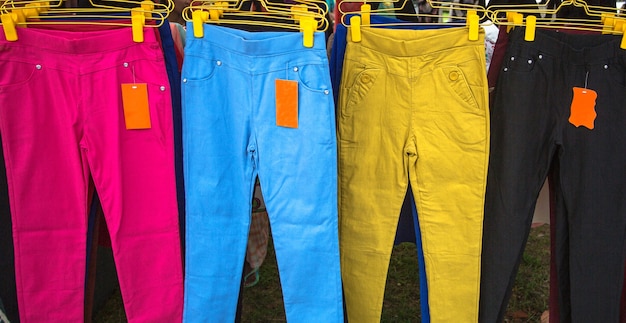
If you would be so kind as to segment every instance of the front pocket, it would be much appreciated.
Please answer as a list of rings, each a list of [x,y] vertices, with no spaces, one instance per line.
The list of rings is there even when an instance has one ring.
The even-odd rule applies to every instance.
[[[135,136],[144,136],[144,133],[149,133],[153,136],[158,139],[161,144],[165,144],[165,139],[172,131],[172,107],[170,91],[170,83],[165,69],[161,61],[146,59],[139,59],[137,60],[125,62],[114,67],[107,71],[100,71],[109,75],[116,75],[118,79],[111,79],[119,84],[114,85],[118,88],[121,99],[121,84],[126,84],[141,83],[146,84],[151,127],[145,131],[127,130]]]
[[[467,105],[471,106],[473,108],[478,109],[478,103],[467,80],[466,76],[462,70],[462,69],[457,66],[446,66],[438,69],[439,78],[460,100]]]
[[[22,86],[30,82],[43,67],[41,65],[16,61],[0,61],[0,78],[0,90],[5,91],[9,89]]]
[[[272,77],[279,79],[284,75],[287,80],[297,82],[298,116],[299,128],[308,129],[317,137],[326,142],[335,135],[334,105],[332,91],[332,87],[328,65],[315,63],[309,64],[298,64],[290,61],[287,65],[286,70],[280,70],[276,74],[272,73]]]
[[[603,64],[591,66],[590,76],[595,74],[600,76],[595,79],[601,79],[610,80],[611,83],[618,85],[623,88],[626,87],[626,68],[620,60],[616,59],[612,59]]]
[[[330,81],[330,74],[327,65],[319,64],[308,64],[304,65],[298,65],[289,67],[289,79],[297,81],[303,88],[313,92],[327,93],[324,91],[329,91],[331,86]]]
[[[343,117],[349,117],[356,110],[358,110],[359,104],[363,102],[370,92],[376,83],[381,70],[379,69],[364,69],[355,75],[355,78],[350,86],[341,90],[343,94],[347,95],[344,106],[341,107],[341,112]]]
[[[186,61],[183,68],[182,73],[182,78],[186,84],[194,84],[201,83],[210,79],[214,77],[216,70],[224,64],[221,60],[213,59],[200,58],[198,57],[190,56],[185,58]]]
[[[541,62],[548,65],[553,64],[553,59],[550,55],[542,53],[534,49],[522,47],[524,48],[513,48],[506,53],[503,63],[503,72],[528,73],[532,72]]]

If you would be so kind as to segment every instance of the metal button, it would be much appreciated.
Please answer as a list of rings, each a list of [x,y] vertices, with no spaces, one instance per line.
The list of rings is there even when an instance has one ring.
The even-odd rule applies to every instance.
[[[324,94],[327,95],[331,92],[328,90],[324,90]]]
[[[526,62],[528,62],[528,64],[532,64],[533,60],[532,62],[532,59],[530,59]]]
[[[371,82],[371,76],[367,74],[362,74],[360,78],[363,83],[367,83]]]
[[[605,64],[604,67],[604,69],[608,69],[609,66],[607,65],[609,64]]]
[[[128,67],[130,65],[126,62],[124,62],[123,65],[124,67]]]
[[[507,70],[508,72],[508,68],[506,67],[502,70],[506,72]]]
[[[294,72],[298,72],[298,67],[294,67],[293,70]]]
[[[540,53],[538,56],[539,59],[542,59],[543,57],[542,53],[541,55]]]
[[[514,59],[516,58],[512,56],[510,59],[512,61],[516,60]]]
[[[456,81],[459,77],[459,73],[455,71],[453,71],[449,73],[449,79],[453,81]]]
[[[166,87],[165,86],[161,86],[160,89],[161,91],[165,91],[166,89]]]
[[[185,77],[182,81],[183,83],[187,83],[187,79]]]
[[[35,66],[37,70],[39,70],[43,67],[39,64],[38,64]]]
[[[218,60],[217,62],[216,60],[216,64],[219,66],[223,65],[222,64],[222,62]]]

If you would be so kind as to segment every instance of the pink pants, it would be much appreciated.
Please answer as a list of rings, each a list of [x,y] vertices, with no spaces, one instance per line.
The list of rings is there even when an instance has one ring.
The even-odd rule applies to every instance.
[[[161,48],[155,36],[156,29],[146,28],[144,43],[133,43],[130,28],[103,31],[75,32],[20,28],[17,42],[8,42],[0,32],[0,129],[5,157],[12,215],[19,310],[22,322],[81,322],[84,318],[88,189],[92,179],[101,200],[109,231],[126,313],[130,322],[180,322],[182,316],[183,280],[176,200],[170,89]],[[126,130],[122,103],[121,83],[147,83],[151,129]]]

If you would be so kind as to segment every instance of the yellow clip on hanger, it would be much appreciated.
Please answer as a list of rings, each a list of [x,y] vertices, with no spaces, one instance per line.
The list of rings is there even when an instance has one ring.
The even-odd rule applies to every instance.
[[[350,30],[351,37],[351,41],[356,42],[360,42],[362,38],[361,33],[361,17],[359,16],[352,16],[350,19],[350,24],[348,27]]]
[[[5,37],[7,41],[15,41],[18,39],[17,34],[16,25],[16,21],[17,17],[10,13],[6,13],[1,15],[1,20]]]
[[[135,9],[131,10],[131,25],[133,37],[133,41],[140,43],[144,41],[143,27],[145,26],[146,16],[142,11]]]

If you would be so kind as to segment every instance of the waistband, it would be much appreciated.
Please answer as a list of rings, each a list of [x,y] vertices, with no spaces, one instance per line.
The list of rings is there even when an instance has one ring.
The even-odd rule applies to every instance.
[[[465,27],[457,27],[455,28],[445,28],[437,29],[417,30],[378,28],[361,28],[362,39],[360,45],[378,52],[395,56],[403,56],[408,57],[429,54],[457,47],[474,46],[484,46],[484,30],[479,27],[479,39],[476,41],[469,41],[469,30]],[[350,27],[349,26],[347,40],[351,41]]]
[[[131,27],[125,27],[113,29],[90,31],[81,31],[81,26],[77,25],[61,30],[56,30],[36,28],[18,28],[17,32],[18,36],[18,40],[14,42],[7,41],[3,33],[0,33],[0,46],[24,46],[49,52],[54,52],[64,54],[88,54],[119,50],[140,44],[133,41]],[[156,28],[144,27],[144,40],[143,44],[153,47],[154,49],[161,48],[156,36]]]
[[[581,65],[602,62],[609,58],[619,58],[626,59],[626,50],[620,49],[621,36],[613,35],[604,35],[599,33],[591,34],[586,34],[563,32],[545,29],[537,29],[535,35],[535,40],[531,42],[524,40],[525,28],[517,27],[509,33],[509,48],[516,46],[522,46],[528,48],[532,48],[542,53],[557,57],[574,65]]]
[[[306,48],[303,44],[303,33],[299,32],[252,32],[209,24],[204,24],[204,38],[195,38],[192,32],[188,32],[187,43],[198,43],[212,47],[216,46],[230,51],[246,55],[263,56],[283,54],[286,52],[292,52],[296,49],[309,50],[313,49],[318,50],[326,50],[325,34],[322,32],[314,32],[314,39],[313,48]],[[187,22],[187,30],[192,31],[193,26],[192,22]]]

